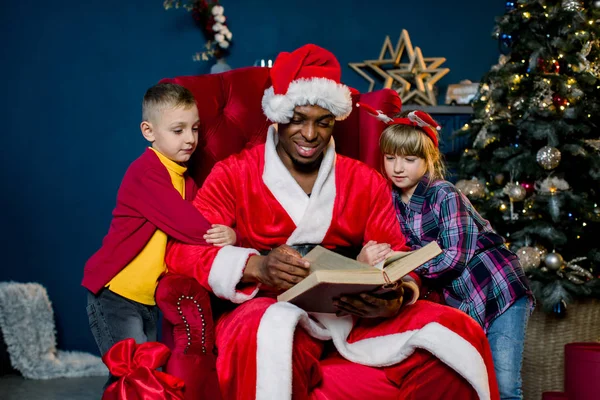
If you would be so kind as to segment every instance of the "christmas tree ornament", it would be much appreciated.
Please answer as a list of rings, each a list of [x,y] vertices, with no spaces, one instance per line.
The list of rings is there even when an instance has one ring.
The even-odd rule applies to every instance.
[[[600,151],[600,139],[588,139],[583,141],[589,146],[596,150],[596,151]]]
[[[456,183],[456,188],[468,197],[474,199],[483,198],[485,195],[485,187],[477,178],[473,177],[472,179],[468,180],[461,180]]]
[[[567,309],[567,305],[565,301],[561,299],[560,301],[556,303],[553,307],[553,314],[559,318],[564,318],[566,315]]]
[[[578,284],[582,284],[594,278],[593,274],[589,271],[577,264],[583,261],[587,260],[587,257],[578,257],[566,263],[565,268],[567,271],[566,276],[568,280],[574,283]]]
[[[546,248],[543,245],[537,244],[533,247],[538,251],[541,259],[545,259],[545,257],[547,254],[548,253]]]
[[[561,159],[561,152],[557,148],[549,146],[543,146],[538,152],[536,156],[536,160],[544,169],[549,170],[556,168],[559,164]]]
[[[504,174],[500,173],[499,173],[494,176],[494,182],[499,185],[502,185],[504,182],[505,178]]]
[[[556,271],[560,269],[563,266],[564,262],[563,257],[558,253],[552,252],[554,253],[548,253],[544,258],[544,263],[547,268],[551,270]]]
[[[593,7],[596,8],[600,8],[600,0],[597,0],[593,1]]]
[[[559,222],[561,213],[561,208],[563,204],[563,198],[558,196],[549,196],[548,203],[548,211],[554,223],[555,222]]]
[[[525,104],[525,98],[523,97],[519,97],[513,102],[511,107],[516,110],[521,110],[524,108]]]
[[[567,181],[557,177],[553,176],[547,178],[540,182],[536,182],[535,187],[536,191],[541,194],[548,195],[552,195],[557,193],[561,191],[565,191],[571,189]]]
[[[538,268],[541,262],[541,258],[538,250],[532,247],[524,247],[519,249],[516,253],[522,266],[526,272],[531,269]]]
[[[505,5],[505,8],[507,12],[515,11],[516,7],[515,1],[507,1]]]
[[[563,108],[567,105],[568,101],[567,99],[556,93],[552,95],[552,102],[555,107],[555,108],[559,109],[560,107],[564,107]]]
[[[526,196],[526,189],[521,186],[517,184],[513,183],[508,183],[510,184],[507,184],[503,191],[512,201],[522,201]]]
[[[496,137],[489,134],[488,130],[486,125],[482,126],[473,143],[473,147],[476,148],[484,148],[491,143],[496,140]]]
[[[525,190],[527,194],[531,194],[534,190],[535,187],[534,184],[527,182],[521,182],[521,184],[520,184]]]
[[[549,81],[543,79],[539,79],[534,82],[534,91],[533,104],[540,109],[544,109],[548,107],[552,104],[552,97],[553,93]]]
[[[575,12],[583,10],[583,5],[581,1],[577,0],[563,0],[562,2],[562,6],[566,11],[570,11]]]
[[[540,57],[540,58],[537,59],[537,69],[539,72],[543,74],[548,72],[547,63],[544,59]]]

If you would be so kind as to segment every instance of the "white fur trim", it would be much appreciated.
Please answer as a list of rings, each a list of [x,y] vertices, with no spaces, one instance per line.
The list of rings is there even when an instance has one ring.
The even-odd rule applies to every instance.
[[[285,243],[290,245],[322,242],[331,224],[336,194],[335,177],[335,161],[336,157],[334,140],[331,138],[320,166],[317,178],[310,197],[306,194],[284,165],[276,151],[276,143],[278,138],[277,129],[273,125],[269,128],[265,148],[265,164],[263,174],[263,182],[288,214],[297,227]]]
[[[259,254],[257,250],[232,246],[223,246],[218,252],[212,264],[208,279],[208,283],[214,294],[220,298],[227,299],[237,304],[242,303],[253,298],[259,290],[258,285],[251,294],[245,294],[236,290],[236,287],[241,280],[246,263],[248,259],[251,255]]]
[[[265,114],[272,122],[289,123],[293,115],[295,106],[312,105],[317,105],[330,111],[336,118],[336,120],[342,120],[348,117],[352,110],[352,102],[351,93],[348,87],[326,78],[316,78],[306,79],[302,78],[291,82],[285,95],[275,94],[273,87],[266,89],[262,99],[262,107]]]
[[[332,314],[313,314],[319,322],[310,318],[306,312],[289,303],[281,302],[270,306],[262,317],[257,334],[257,379],[256,400],[290,399],[292,387],[292,356],[293,336],[298,324],[312,336],[321,340],[332,339],[336,348],[343,357],[353,362],[375,367],[389,366],[401,362],[409,356],[418,348],[427,350],[458,373],[472,385],[481,400],[487,400],[491,398],[486,366],[481,355],[471,344],[456,333],[438,323],[433,322],[420,329],[396,334],[376,337],[349,344],[347,338],[353,326],[351,317],[343,317],[339,318]]]
[[[307,313],[290,303],[284,302],[279,302],[269,306],[262,318],[257,333],[257,377],[256,400],[290,399],[292,390],[292,347],[294,332],[298,323],[312,331],[311,335],[321,340],[328,340],[332,337],[322,328],[309,318]]]

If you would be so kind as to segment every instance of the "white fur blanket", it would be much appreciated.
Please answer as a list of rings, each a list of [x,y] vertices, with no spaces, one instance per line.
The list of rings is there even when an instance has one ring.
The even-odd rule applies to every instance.
[[[56,349],[56,334],[53,310],[44,287],[35,283],[0,282],[0,327],[7,345],[12,367],[21,372],[24,377],[32,379],[49,379],[67,377],[101,376],[109,373],[99,357],[87,353],[75,351],[62,351]]]

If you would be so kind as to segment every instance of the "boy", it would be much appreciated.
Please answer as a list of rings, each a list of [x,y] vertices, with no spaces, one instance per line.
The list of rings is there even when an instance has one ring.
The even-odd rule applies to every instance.
[[[186,165],[197,146],[199,123],[198,110],[192,93],[182,86],[167,83],[156,85],[147,90],[143,100],[141,130],[144,137],[151,145],[127,170],[119,190],[110,228],[101,247],[86,263],[82,285],[89,290],[87,310],[91,329],[102,356],[118,341],[131,337],[138,343],[157,340],[157,326],[158,312],[154,297],[159,278],[166,272],[165,255],[168,237],[187,244],[208,245],[207,241],[221,246],[235,243],[235,233],[220,226],[211,226],[202,215],[186,199],[193,199],[197,189],[192,179],[186,172]]]

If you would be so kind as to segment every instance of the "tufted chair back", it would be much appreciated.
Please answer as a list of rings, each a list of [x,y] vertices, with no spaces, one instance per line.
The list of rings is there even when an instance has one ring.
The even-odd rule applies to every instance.
[[[197,101],[202,128],[198,146],[190,166],[190,172],[200,186],[215,163],[246,148],[265,142],[267,129],[270,123],[262,112],[261,103],[264,90],[271,86],[268,67],[249,67],[212,75],[190,76],[165,79],[161,81],[179,84],[191,90]],[[379,135],[384,128],[384,124],[366,113],[354,110],[347,119],[335,124],[334,136],[338,153],[360,160],[375,168],[379,169],[380,161],[378,146]],[[362,101],[390,115],[400,111],[401,102],[396,92],[387,89],[375,92],[353,95],[353,102]]]

